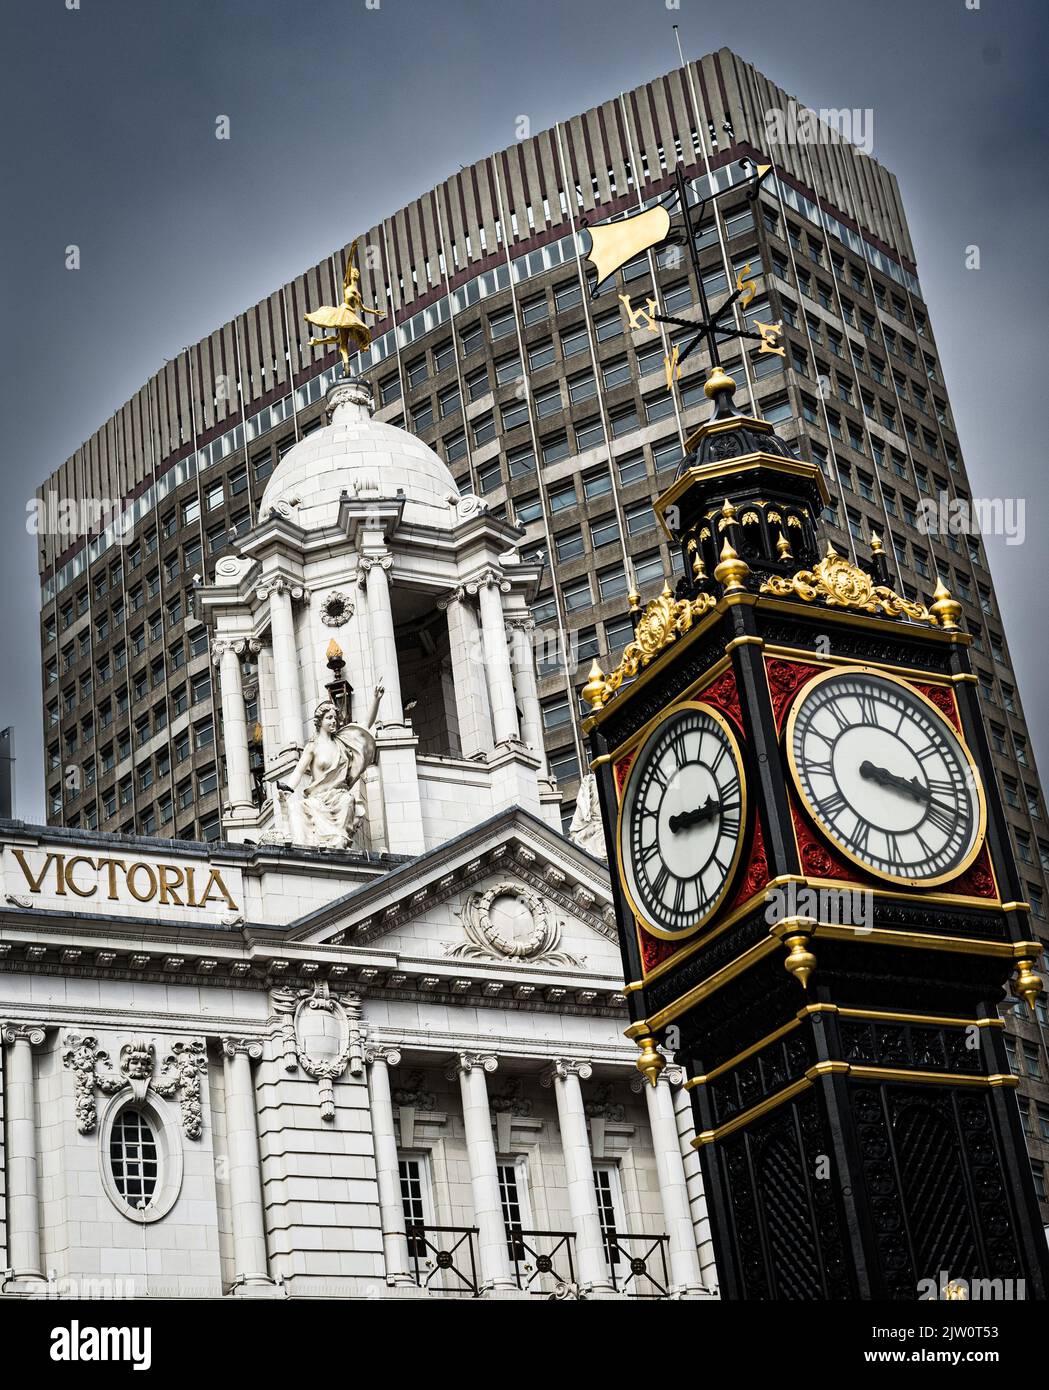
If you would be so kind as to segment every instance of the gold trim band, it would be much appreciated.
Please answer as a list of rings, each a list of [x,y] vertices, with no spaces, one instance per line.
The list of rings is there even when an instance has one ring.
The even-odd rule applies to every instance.
[[[831,1013],[842,1017],[958,1028],[993,1028],[1004,1030],[1004,1021],[999,1017],[972,1018],[860,1009],[828,1003],[803,1005],[793,1020],[783,1025],[724,1062],[719,1064],[708,1073],[690,1078],[683,1085],[687,1091],[713,1081],[795,1029],[809,1016],[822,1013]]]
[[[911,1072],[900,1069],[859,1066],[837,1061],[821,1062],[807,1070],[804,1077],[715,1129],[704,1131],[691,1141],[691,1146],[697,1149],[725,1138],[810,1088],[818,1077],[826,1075],[850,1075],[862,1080],[904,1081],[919,1084],[950,1084],[989,1088],[998,1087],[1016,1088],[1019,1079],[1009,1074],[994,1074],[986,1076],[932,1072]]]

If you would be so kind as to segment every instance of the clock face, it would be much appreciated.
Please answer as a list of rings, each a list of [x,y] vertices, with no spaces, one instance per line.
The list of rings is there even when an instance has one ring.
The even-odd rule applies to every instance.
[[[955,877],[971,864],[979,851],[985,828],[985,810],[978,772],[957,734],[931,702],[898,680],[860,668],[830,671],[807,686],[796,701],[786,725],[786,748],[791,771],[804,804],[825,835],[852,860],[878,876],[895,882],[930,886]]]
[[[726,893],[741,850],[745,816],[745,798],[738,744],[725,719],[711,707],[697,703],[678,706],[660,720],[642,745],[631,768],[620,810],[618,838],[621,878],[634,912],[655,935],[673,939],[694,932],[710,917]]]

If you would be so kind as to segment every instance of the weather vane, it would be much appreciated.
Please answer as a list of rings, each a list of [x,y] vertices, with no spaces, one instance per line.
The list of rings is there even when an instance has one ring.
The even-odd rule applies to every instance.
[[[590,291],[593,299],[606,280],[635,256],[666,243],[686,245],[699,289],[701,320],[697,322],[659,313],[656,299],[650,296],[644,305],[635,308],[628,294],[618,295],[627,310],[630,328],[655,331],[659,322],[693,332],[684,344],[675,344],[663,360],[668,390],[672,390],[674,380],[680,378],[682,362],[704,341],[708,344],[712,366],[720,365],[719,344],[735,339],[761,342],[760,352],[786,356],[781,343],[782,325],[753,320],[756,331],[736,327],[731,314],[737,300],[744,310],[757,293],[748,262],[736,276],[736,288],[727,301],[714,313],[710,313],[695,241],[706,208],[725,192],[739,190],[739,183],[731,184],[699,201],[694,223],[685,177],[679,164],[674,186],[656,206],[629,217],[587,228],[592,244],[586,256],[596,275]],[[748,200],[755,201],[761,183],[773,166],[742,159],[739,166],[755,170],[746,183]],[[667,203],[675,201],[684,226],[674,228]]]
[[[354,239],[350,247],[343,283],[343,303],[338,306],[322,306],[315,311],[304,315],[305,320],[320,327],[336,329],[334,335],[309,340],[311,346],[337,345],[342,358],[344,374],[349,375],[349,360],[351,339],[359,353],[365,351],[371,344],[371,333],[363,315],[371,314],[381,318],[383,310],[364,305],[359,287],[360,271],[357,262],[358,239]]]

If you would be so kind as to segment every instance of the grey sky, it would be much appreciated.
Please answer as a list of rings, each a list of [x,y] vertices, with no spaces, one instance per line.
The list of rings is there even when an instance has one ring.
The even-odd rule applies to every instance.
[[[25,499],[168,357],[463,165],[511,143],[521,113],[536,131],[676,66],[675,20],[689,58],[728,45],[809,106],[874,108],[873,153],[899,176],[974,494],[1026,500],[1026,543],[986,540],[1036,751],[1049,759],[1049,621],[1044,578],[1047,495],[1043,421],[1047,361],[1047,106],[1044,93],[1049,7],[1037,0],[916,0],[753,0],[720,6],[693,0],[669,10],[664,0],[381,0],[376,10],[357,0],[90,0],[71,12],[62,0],[3,0],[6,69],[2,80],[4,214],[0,227],[4,331],[0,379],[7,505],[0,516],[0,723],[17,725],[19,813],[43,820],[35,542],[25,531]],[[82,269],[64,269],[64,248],[80,245]],[[231,117],[231,141],[213,138],[218,114]],[[969,245],[980,246],[981,270],[964,268]]]

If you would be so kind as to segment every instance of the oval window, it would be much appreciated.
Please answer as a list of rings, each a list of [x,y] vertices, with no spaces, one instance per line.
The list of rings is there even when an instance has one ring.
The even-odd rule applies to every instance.
[[[116,1190],[127,1205],[138,1211],[143,1211],[151,1206],[158,1187],[159,1167],[158,1147],[152,1126],[143,1112],[133,1107],[126,1107],[115,1117],[110,1137],[110,1165]]]

